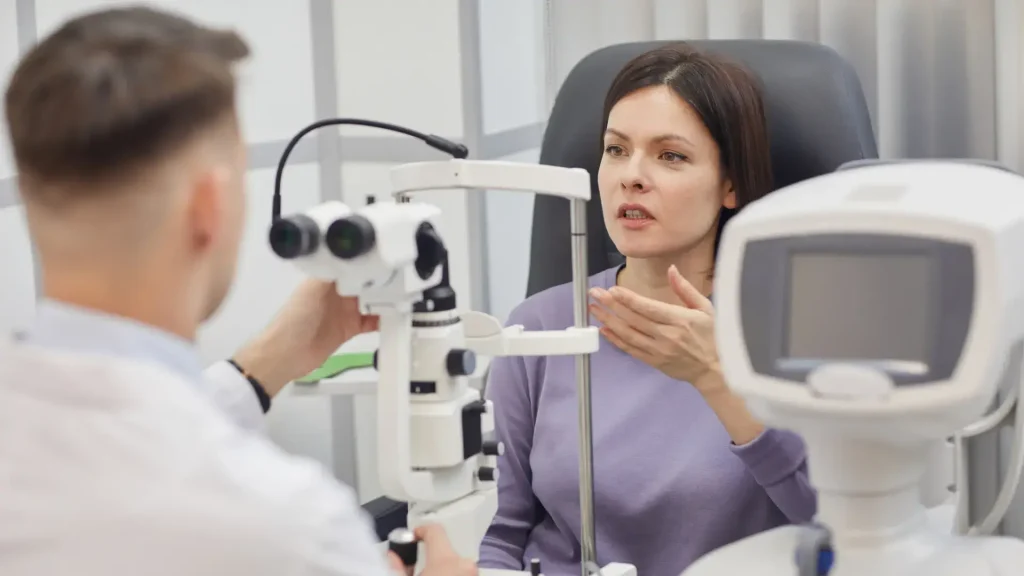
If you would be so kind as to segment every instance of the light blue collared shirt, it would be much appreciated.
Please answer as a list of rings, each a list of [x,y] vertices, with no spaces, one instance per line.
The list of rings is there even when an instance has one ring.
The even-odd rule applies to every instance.
[[[43,299],[38,303],[35,318],[28,330],[18,336],[25,343],[49,349],[108,356],[152,363],[177,374],[194,385],[203,395],[208,397],[233,421],[244,428],[255,431],[264,431],[263,413],[256,396],[247,380],[226,362],[219,362],[204,370],[202,362],[194,343],[178,336],[134,320],[49,299]]]
[[[200,383],[203,379],[203,367],[193,343],[175,335],[130,319],[48,299],[40,300],[34,321],[29,329],[22,336],[22,341],[42,347],[66,350],[71,352],[106,355],[158,364],[193,383]]]

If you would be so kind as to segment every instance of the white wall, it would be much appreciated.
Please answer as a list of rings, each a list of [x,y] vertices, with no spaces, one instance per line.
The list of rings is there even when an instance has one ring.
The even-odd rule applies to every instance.
[[[547,64],[548,44],[545,39],[546,27],[546,3],[542,0],[523,0],[516,2],[479,2],[479,19],[483,142],[497,141],[503,132],[514,132],[546,121],[549,107],[546,87],[550,70]],[[524,299],[528,277],[532,226],[533,194],[491,190],[486,195],[484,238],[486,249],[482,265],[486,266],[489,312],[500,320],[505,322],[510,311]],[[539,138],[519,143],[507,154],[493,159],[518,162],[535,163],[539,160]]]
[[[13,164],[10,158],[5,118],[0,117],[0,269],[4,270],[3,279],[0,283],[0,331],[7,332],[25,326],[31,317],[34,306],[35,287],[32,254],[21,207],[6,204],[14,190],[13,181],[9,178],[14,175]],[[19,54],[15,7],[13,2],[0,2],[0,84],[6,86]]]
[[[526,193],[503,191],[488,191],[486,208],[487,218],[487,263],[490,313],[503,322],[507,320],[509,313],[525,299],[529,270],[534,196]],[[539,156],[539,148],[518,153],[501,159],[514,162],[537,163]]]
[[[18,60],[19,54],[17,23],[17,16],[14,2],[0,2],[0,83],[6,88],[11,73]],[[7,178],[13,174],[12,163],[9,154],[9,148],[6,127],[6,119],[0,112],[0,179]]]
[[[481,83],[483,118],[482,129],[484,134],[493,134],[545,121],[547,116],[545,85],[546,68],[545,64],[544,19],[545,12],[543,0],[518,0],[514,2],[479,2],[479,55],[481,63]]]
[[[409,2],[402,0],[379,0],[372,2],[334,2],[337,52],[339,109],[343,114],[391,122],[447,137],[462,138],[464,126],[463,117],[458,0],[432,0],[428,2]],[[384,132],[362,127],[344,127],[342,133],[350,135],[387,136]]]
[[[248,141],[253,143],[286,139],[299,127],[313,121],[313,80],[311,45],[308,40],[310,19],[308,3],[299,1],[283,2],[254,2],[250,0],[149,0],[146,4],[179,12],[210,25],[235,28],[249,43],[254,56],[245,69],[243,85],[240,95],[240,110]],[[40,36],[47,34],[61,22],[74,15],[99,8],[138,3],[121,0],[36,0],[36,20]]]
[[[0,329],[4,334],[26,327],[31,319],[34,310],[35,296],[35,287],[32,250],[21,206],[9,206],[0,209],[0,267],[4,272],[3,280],[0,280]]]

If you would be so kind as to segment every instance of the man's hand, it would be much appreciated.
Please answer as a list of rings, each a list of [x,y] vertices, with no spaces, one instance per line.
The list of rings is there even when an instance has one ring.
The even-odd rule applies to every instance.
[[[453,549],[443,528],[438,525],[423,525],[414,530],[417,539],[424,544],[426,557],[424,569],[418,576],[478,576],[478,568],[474,562],[459,557]],[[413,576],[413,567],[406,568],[395,553],[389,552],[389,562],[396,574],[404,576]]]
[[[307,374],[318,367],[345,342],[358,335],[379,330],[379,318],[360,314],[357,298],[339,296],[333,283],[307,279],[295,291],[267,328],[255,339],[242,348],[233,359],[262,384],[270,396],[274,396],[288,383]]]

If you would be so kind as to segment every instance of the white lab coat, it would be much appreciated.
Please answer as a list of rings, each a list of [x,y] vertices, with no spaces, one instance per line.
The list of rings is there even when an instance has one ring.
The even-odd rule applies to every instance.
[[[204,386],[202,392],[210,398],[224,413],[229,419],[244,429],[262,434],[266,432],[265,417],[258,399],[255,394],[251,385],[239,371],[226,361],[221,361],[207,368],[203,373]]]
[[[0,341],[0,576],[392,576],[374,540],[370,522],[349,489],[339,484],[318,464],[285,454],[258,433],[242,429],[196,389],[196,384],[155,363]],[[209,383],[243,405],[245,380],[215,367],[208,374],[223,380]],[[233,414],[244,423],[251,407]]]

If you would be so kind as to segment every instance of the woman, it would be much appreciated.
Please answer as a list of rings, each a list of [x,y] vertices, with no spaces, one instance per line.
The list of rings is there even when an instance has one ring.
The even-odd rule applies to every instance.
[[[607,231],[627,262],[591,277],[591,312],[603,335],[600,350],[591,357],[597,552],[600,564],[616,561],[634,564],[642,576],[676,576],[701,555],[728,543],[784,523],[809,521],[815,512],[815,494],[807,479],[803,443],[792,433],[764,428],[723,383],[714,337],[714,310],[711,303],[714,257],[724,219],[771,190],[770,154],[763,105],[756,80],[744,68],[681,44],[649,51],[630,62],[615,79],[606,98],[604,140],[598,182]],[[496,429],[507,450],[499,460],[499,509],[482,543],[480,567],[520,570],[530,558],[540,558],[546,574],[578,574],[580,529],[576,383],[573,357],[523,357],[498,359],[493,365],[488,389],[496,407]],[[532,296],[513,311],[509,322],[534,330],[562,329],[573,324],[571,287],[565,284]]]

